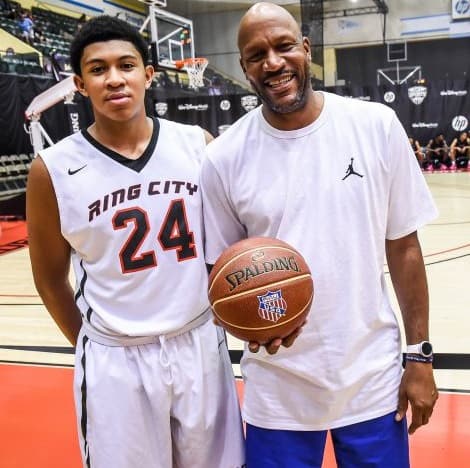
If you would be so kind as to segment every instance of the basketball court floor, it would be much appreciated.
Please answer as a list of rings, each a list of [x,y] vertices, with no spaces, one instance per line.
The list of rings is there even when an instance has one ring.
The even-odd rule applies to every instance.
[[[0,238],[0,468],[77,468],[81,467],[77,442],[72,394],[73,351],[45,310],[34,288],[25,239],[26,231],[23,223],[3,223],[3,232]],[[431,339],[436,351],[435,373],[440,394],[431,423],[410,438],[412,464],[413,468],[458,468],[470,466],[470,172],[426,174],[426,177],[440,211],[440,217],[422,230],[420,234],[429,282],[431,308],[430,323]],[[330,445],[328,445],[323,468],[332,468],[336,466]],[[230,339],[229,348],[237,355],[242,347],[240,342]],[[238,379],[240,398],[244,398],[242,381]],[[234,375],[240,376],[239,366],[234,364]]]

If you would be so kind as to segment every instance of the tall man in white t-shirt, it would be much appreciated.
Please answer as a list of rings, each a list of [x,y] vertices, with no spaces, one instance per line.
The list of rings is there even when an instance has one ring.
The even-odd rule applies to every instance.
[[[321,467],[327,430],[331,432],[339,467],[409,467],[408,435],[429,421],[437,396],[432,367],[432,351],[428,334],[428,291],[417,229],[438,215],[404,130],[393,111],[385,106],[312,91],[310,81],[310,43],[303,37],[293,17],[283,8],[266,2],[253,5],[241,20],[238,39],[242,69],[263,104],[240,119],[208,146],[208,158],[203,162],[202,177],[207,263],[212,265],[223,250],[236,241],[253,236],[268,236],[283,239],[298,249],[308,261],[315,283],[315,296],[311,312],[301,334],[274,340],[264,347],[250,342],[240,363],[245,380],[244,417],[247,423],[247,466],[259,468],[278,467]],[[387,293],[383,265],[386,258],[404,321],[408,354],[403,372],[399,327]],[[408,428],[404,413],[410,404],[413,417]],[[332,153],[331,140],[337,143]]]

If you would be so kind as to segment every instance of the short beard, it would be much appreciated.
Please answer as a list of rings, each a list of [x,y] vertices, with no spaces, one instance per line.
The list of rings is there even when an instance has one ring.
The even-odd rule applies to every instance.
[[[290,103],[284,104],[277,104],[267,97],[265,96],[263,92],[258,89],[254,83],[250,81],[251,86],[257,95],[263,103],[265,105],[273,112],[279,114],[287,114],[298,110],[304,107],[307,101],[308,94],[307,91],[309,86],[311,86],[310,81],[310,72],[308,64],[305,64],[304,71],[304,79],[302,87],[299,89],[294,98]]]

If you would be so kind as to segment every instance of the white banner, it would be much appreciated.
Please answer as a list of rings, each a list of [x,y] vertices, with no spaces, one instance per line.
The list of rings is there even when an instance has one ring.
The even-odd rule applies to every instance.
[[[47,4],[77,13],[84,13],[88,16],[93,16],[103,14],[104,10],[101,1],[95,2],[94,1],[94,5],[89,5],[84,2],[75,2],[63,0],[43,0],[42,3]]]
[[[116,3],[111,0],[96,0],[93,2],[70,0],[42,0],[44,4],[49,4],[60,8],[78,13],[84,13],[88,16],[94,16],[102,14],[106,14],[111,16],[115,16],[133,25],[138,28],[142,25],[146,17],[145,8],[143,4],[141,7],[142,11],[136,7],[135,9],[130,6],[125,6],[122,4]]]
[[[145,20],[146,16],[145,14],[127,7],[118,4],[108,0],[102,0],[102,6],[105,14],[112,16],[116,16],[137,28],[140,28]]]

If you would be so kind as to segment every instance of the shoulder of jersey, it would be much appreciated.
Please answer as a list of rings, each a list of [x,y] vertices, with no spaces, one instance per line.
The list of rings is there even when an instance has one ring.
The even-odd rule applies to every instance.
[[[64,149],[65,148],[69,149],[73,145],[77,145],[82,146],[85,141],[86,141],[81,132],[78,132],[71,134],[60,140],[51,146],[44,149],[40,151],[40,156],[46,156],[49,154],[53,154]]]

